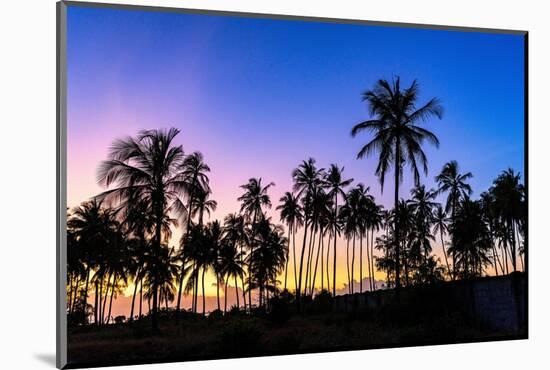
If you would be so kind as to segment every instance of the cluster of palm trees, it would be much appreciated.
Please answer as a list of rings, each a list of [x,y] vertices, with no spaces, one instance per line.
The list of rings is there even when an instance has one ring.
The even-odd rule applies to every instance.
[[[437,189],[428,189],[420,183],[420,170],[427,174],[427,159],[422,147],[425,141],[439,146],[437,136],[421,126],[432,117],[442,118],[442,107],[436,98],[416,109],[419,85],[415,82],[403,90],[398,78],[390,83],[382,80],[363,95],[373,117],[352,127],[352,136],[369,130],[374,136],[358,153],[358,159],[378,152],[377,176],[383,189],[386,173],[394,169],[394,207],[388,210],[377,204],[368,187],[344,176],[344,168],[332,163],[327,169],[318,167],[313,157],[301,162],[292,172],[293,188],[281,197],[276,209],[286,230],[267,215],[272,203],[269,192],[274,183],[263,184],[261,178],[252,178],[241,187],[240,209],[220,220],[204,221],[217,208],[209,182],[210,169],[199,152],[185,154],[182,146],[173,144],[179,130],[148,130],[114,142],[106,160],[99,167],[98,182],[108,189],[68,213],[68,261],[67,294],[68,312],[93,316],[95,325],[110,323],[112,303],[128,286],[134,287],[129,320],[142,317],[144,303],[149,309],[153,327],[157,329],[157,312],[163,306],[182,310],[182,296],[191,296],[191,312],[199,312],[198,298],[202,296],[202,314],[206,314],[205,275],[215,275],[217,309],[227,312],[228,285],[234,284],[237,308],[250,312],[254,306],[266,307],[270,297],[288,288],[293,278],[296,302],[321,290],[337,292],[337,256],[339,241],[345,248],[348,293],[356,293],[354,281],[359,278],[359,292],[378,289],[374,279],[376,271],[385,272],[387,288],[452,279],[467,279],[481,276],[491,268],[496,275],[518,270],[517,258],[523,263],[526,222],[525,190],[517,173],[510,169],[499,175],[491,188],[475,200],[471,200],[470,173],[461,173],[457,161],[449,161],[435,178]],[[412,169],[415,185],[408,200],[400,199],[399,188],[406,164]],[[175,228],[181,228],[182,234],[178,247],[168,246]],[[439,243],[443,253],[444,263],[432,252],[432,245]],[[439,196],[447,198],[444,205],[436,203]],[[94,296],[93,304],[87,301],[91,292]],[[299,233],[303,240],[295,242]]]

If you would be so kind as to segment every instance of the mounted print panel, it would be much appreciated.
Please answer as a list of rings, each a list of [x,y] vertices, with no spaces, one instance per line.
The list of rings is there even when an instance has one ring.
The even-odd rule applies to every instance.
[[[58,367],[84,367],[246,357],[527,338],[527,218],[526,145],[527,32],[419,25],[70,2],[58,3],[58,142],[59,164]]]

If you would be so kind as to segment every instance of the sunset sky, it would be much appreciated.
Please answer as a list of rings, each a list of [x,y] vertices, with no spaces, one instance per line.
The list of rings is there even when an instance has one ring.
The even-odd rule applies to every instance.
[[[428,126],[441,140],[441,148],[426,147],[430,173],[421,181],[429,187],[435,187],[433,179],[445,162],[456,158],[463,170],[475,174],[471,182],[475,197],[488,188],[499,172],[509,167],[524,174],[524,51],[523,36],[389,27],[150,12],[131,10],[92,9],[69,6],[68,16],[68,206],[73,207],[103,190],[95,182],[99,162],[106,158],[109,146],[115,138],[136,134],[141,129],[178,127],[181,131],[176,141],[188,153],[200,150],[211,168],[210,183],[218,208],[211,218],[218,219],[239,209],[240,186],[253,176],[277,185],[269,192],[274,206],[268,213],[276,222],[280,219],[274,209],[283,192],[291,190],[291,171],[304,159],[314,157],[321,168],[333,163],[345,167],[345,176],[367,185],[378,202],[389,208],[392,204],[393,182],[388,179],[383,195],[374,173],[376,158],[356,160],[357,151],[371,138],[365,133],[353,139],[350,135],[351,126],[370,117],[360,94],[381,78],[389,79],[398,74],[407,86],[416,78],[421,83],[420,103],[437,96],[446,110],[443,119],[432,121]],[[342,288],[345,280],[345,242],[339,242],[338,288]],[[411,184],[410,172],[406,172],[400,196],[408,197]],[[118,304],[120,312],[127,315],[126,305]],[[215,295],[215,289],[209,286],[208,295]],[[176,231],[173,245],[182,233]],[[384,279],[383,273],[377,273],[375,278]],[[437,243],[433,249],[441,254]]]

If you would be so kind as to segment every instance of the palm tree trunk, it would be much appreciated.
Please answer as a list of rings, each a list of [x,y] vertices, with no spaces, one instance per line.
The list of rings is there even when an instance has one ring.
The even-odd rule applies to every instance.
[[[352,252],[351,271],[351,293],[354,294],[354,277],[355,253],[355,246],[356,236],[354,231],[353,233],[353,237]]]
[[[182,260],[178,291],[178,295],[176,311],[178,312],[180,311],[180,307],[182,292],[184,273],[185,264]],[[192,214],[191,206],[194,199],[194,191],[192,190],[189,196],[187,208],[188,214],[187,220],[186,235],[186,241],[189,234],[191,223],[191,212]],[[196,182],[196,174],[193,177],[192,183]],[[190,188],[193,189],[193,187]]]
[[[321,274],[321,291],[325,290],[324,289],[324,236],[322,231],[321,234],[321,264],[320,268]]]
[[[244,310],[246,311],[247,309],[246,294],[245,285],[244,276],[241,276],[242,287],[243,299]],[[236,285],[236,290],[237,288],[237,283]],[[250,307],[251,309],[251,306]]]
[[[197,264],[196,269],[196,274],[194,282],[194,292],[195,290],[194,297],[194,313],[197,313],[198,311],[198,300],[199,282],[199,278],[200,268]]]
[[[321,252],[322,240],[322,236],[323,232],[322,228],[320,228],[319,237],[319,241],[317,250],[317,254],[313,273],[313,278],[311,283],[311,287],[310,291],[312,296],[315,288],[316,278],[317,268],[318,270],[319,255],[323,253]]]
[[[360,293],[364,292],[363,291],[363,236],[361,232],[360,231],[359,238],[360,249],[359,258],[360,280]],[[369,255],[368,248],[368,244],[367,247],[367,260]]]
[[[136,298],[137,293],[138,281],[137,280],[133,283],[135,283],[134,289],[132,297],[131,309],[130,314],[129,321],[132,322],[134,317],[135,298]],[[139,268],[138,271],[135,276],[139,276]]]
[[[205,294],[205,278],[204,280],[206,270],[204,267],[202,270],[202,297],[203,311],[202,313],[204,317],[205,315],[205,307],[206,303]]]
[[[98,325],[98,312],[99,314],[98,307],[98,291],[99,293],[98,287],[99,285],[97,280],[95,281],[95,285],[94,310],[94,321],[95,325]]]
[[[295,285],[294,287],[296,292],[296,290],[298,285],[297,268],[296,254],[295,245],[295,236],[297,227],[294,224],[292,227],[292,242],[293,258],[294,276],[294,280]]]
[[[287,245],[287,249],[285,265],[285,269],[284,286],[284,290],[287,290],[287,281],[288,271],[289,255],[290,243],[291,225],[288,225],[288,230]]]
[[[307,291],[310,284],[311,276],[311,271],[310,273],[312,262],[312,249],[314,248],[316,233],[316,226],[312,226],[312,232],[310,238],[308,249],[308,253],[306,270],[306,274],[304,290],[304,294],[307,295]]]
[[[517,271],[516,264],[516,244],[515,227],[514,223],[511,219],[509,223],[510,224],[510,228],[512,237],[511,244],[511,249],[512,261],[513,271],[515,272]]]
[[[234,278],[235,287],[236,301],[236,306],[239,310],[240,303],[239,302],[238,285],[237,280],[237,276],[235,273]]]
[[[86,278],[84,290],[84,309],[85,311],[87,306],[88,292],[90,275],[90,266],[87,266],[86,273]]]
[[[447,267],[447,269],[450,273],[450,268],[448,260],[445,246],[443,236],[443,231],[444,230],[440,229],[440,237],[443,251],[446,265]]]
[[[217,298],[217,304],[218,310],[221,310],[220,299],[220,293],[219,280],[220,280],[218,276],[216,276],[216,280]]]
[[[330,280],[330,274],[329,276],[330,270],[330,253],[331,247],[330,249],[331,241],[331,236],[329,231],[329,235],[327,245],[326,265],[326,269],[327,287],[327,291],[329,292],[331,291]]]
[[[333,297],[337,296],[336,295],[336,272],[337,252],[337,248],[336,246],[338,233],[337,235],[337,223],[338,201],[338,193],[336,190],[335,194],[335,198],[334,219],[334,233],[333,238],[334,236],[333,253],[334,253],[333,258],[333,287],[332,285],[333,293]]]
[[[249,305],[251,311],[252,309],[252,299],[251,297],[252,289],[250,288],[252,284],[251,285],[252,273],[252,258],[250,258],[248,269],[248,281],[249,287],[248,291]],[[255,227],[257,220],[257,208],[254,212],[253,221],[252,227],[255,233]],[[254,235],[250,244],[250,256],[252,256],[254,247]]]
[[[400,249],[399,220],[398,214],[399,196],[399,176],[401,164],[400,161],[400,140],[398,135],[396,142],[395,155],[395,162],[394,166],[395,168],[394,179],[395,183],[394,202],[394,209],[396,213],[395,222],[395,244],[396,248],[395,273],[396,290],[399,291],[401,287],[400,274]]]
[[[227,299],[228,291],[227,287],[228,287],[229,274],[228,274],[225,280],[225,285],[224,290],[225,288],[224,295],[224,316],[227,312]]]
[[[113,277],[113,286],[111,290],[111,294],[110,298],[108,314],[107,319],[107,324],[109,324],[111,317],[113,297],[114,295],[116,284],[116,272]]]
[[[101,278],[99,288],[98,315],[98,321],[100,326],[102,323],[102,314],[101,316],[102,308],[103,287],[104,277],[104,272],[101,272]]]
[[[368,228],[365,235],[366,239],[367,260],[368,267],[367,271],[369,275],[369,291],[372,291],[372,285],[371,280],[372,276],[371,267],[370,250],[369,245],[369,235]],[[361,272],[361,278],[360,276],[361,282],[360,289],[361,293],[363,292],[362,287],[362,283],[363,279],[362,274],[362,270]],[[362,240],[364,236],[362,234],[361,236],[361,244],[362,244]],[[362,264],[362,259],[361,261],[361,266]],[[362,250],[362,245],[361,247]]]
[[[140,282],[140,293],[139,310],[139,319],[143,318],[142,317],[142,312],[143,294],[143,282],[141,277]]]
[[[372,274],[371,279],[372,287],[372,291],[376,290],[375,270],[374,255],[374,229],[371,229],[371,237],[370,246],[371,254],[370,252],[371,258],[371,268]]]
[[[349,244],[350,240],[349,236],[345,239],[347,239],[346,258],[347,271],[348,283],[348,293],[351,294],[351,282],[350,267],[349,248]]]
[[[105,323],[105,314],[106,304],[109,292],[111,276],[111,274],[109,274],[108,277],[106,284],[106,289],[104,298],[102,303],[101,320],[102,323]]]
[[[299,308],[300,306],[300,299],[302,283],[302,276],[303,266],[304,254],[306,246],[307,235],[308,227],[308,221],[306,217],[304,224],[304,231],[303,242],[300,261],[299,275],[298,276],[299,278],[298,283],[298,287],[296,291],[296,300]]]

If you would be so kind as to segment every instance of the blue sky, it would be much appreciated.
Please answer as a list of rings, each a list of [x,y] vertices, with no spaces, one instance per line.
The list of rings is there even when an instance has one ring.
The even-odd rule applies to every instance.
[[[476,195],[487,188],[500,171],[508,167],[524,173],[524,45],[523,36],[374,26],[121,10],[68,7],[69,202],[79,203],[85,195],[98,190],[94,176],[98,161],[105,158],[107,147],[115,137],[136,133],[139,129],[176,126],[182,130],[179,140],[187,152],[201,150],[211,166],[214,197],[220,198],[223,212],[235,209],[238,186],[253,176],[277,183],[272,197],[276,199],[291,186],[290,172],[302,160],[313,156],[323,168],[334,162],[345,166],[348,176],[365,183],[381,203],[390,206],[393,183],[388,179],[383,196],[374,174],[376,159],[355,160],[356,153],[370,138],[367,133],[351,139],[350,130],[354,124],[369,117],[360,93],[373,86],[377,79],[400,76],[404,85],[418,79],[421,88],[420,104],[435,96],[440,99],[445,109],[445,116],[426,125],[440,138],[441,148],[426,147],[430,172],[421,182],[434,187],[433,178],[446,161],[457,159],[463,170],[475,174],[471,182]],[[412,183],[407,171],[400,196],[406,197]]]

